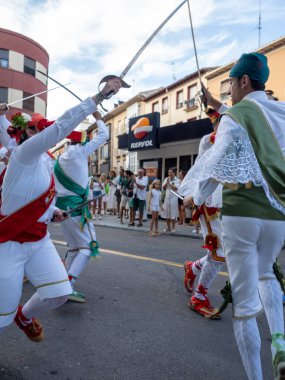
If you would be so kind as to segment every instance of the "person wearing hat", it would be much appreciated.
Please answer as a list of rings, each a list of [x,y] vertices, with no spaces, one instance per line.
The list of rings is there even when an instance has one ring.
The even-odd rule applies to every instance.
[[[222,240],[227,262],[232,291],[233,307],[233,325],[235,336],[248,378],[258,380],[262,379],[262,372],[260,356],[261,341],[255,317],[265,310],[272,338],[271,348],[275,379],[285,379],[285,352],[284,325],[281,287],[277,280],[275,262],[284,243],[285,235],[285,170],[284,163],[285,141],[284,123],[285,115],[285,103],[269,100],[264,90],[269,74],[269,69],[266,56],[258,53],[243,54],[230,71],[229,92],[233,106],[227,109],[224,108],[216,138],[216,142],[208,153],[197,162],[196,169],[199,173],[199,190],[193,197],[195,204],[201,204],[219,183],[223,183],[222,230]],[[219,102],[212,98],[208,91],[204,91],[209,104],[217,107]]]
[[[74,131],[67,137],[72,141],[67,150],[57,159],[54,169],[56,183],[57,199],[56,206],[63,210],[72,209],[87,201],[90,188],[89,184],[88,165],[88,157],[97,150],[109,137],[108,129],[102,119],[100,112],[97,111],[92,114],[96,120],[98,131],[95,137],[90,140],[86,132]],[[86,266],[90,257],[95,257],[99,254],[94,225],[91,221],[91,215],[87,205],[71,213],[70,217],[61,224],[63,233],[68,246],[68,250],[66,254],[65,263],[72,289],[72,293],[68,299],[72,301],[82,303],[86,302],[84,293],[78,292],[74,289],[76,281]]]
[[[36,316],[49,310],[56,308],[65,303],[72,291],[66,271],[47,231],[47,224],[52,219],[58,222],[63,221],[65,217],[61,210],[54,208],[54,201],[55,189],[51,166],[45,158],[45,152],[71,133],[73,129],[89,115],[97,110],[97,105],[109,91],[118,92],[121,86],[120,79],[110,79],[100,93],[87,99],[76,106],[68,110],[51,125],[40,131],[40,125],[30,127],[31,116],[19,113],[13,116],[11,121],[12,125],[8,127],[7,132],[18,141],[18,145],[12,152],[3,183],[2,190],[2,201],[0,213],[0,333],[15,320],[16,324],[26,335],[31,341],[40,342],[44,337],[43,328]],[[23,306],[19,305],[22,292],[22,283],[24,272],[36,289],[35,293]]]
[[[184,280],[184,286],[189,293],[193,293],[194,284],[196,277],[200,274],[199,280],[193,296],[189,299],[188,306],[193,310],[206,318],[220,319],[220,313],[217,314],[207,295],[209,288],[216,276],[223,266],[225,261],[224,254],[221,244],[221,223],[219,217],[219,209],[222,205],[221,186],[219,186],[215,192],[201,205],[197,207],[191,202],[190,206],[195,208],[192,217],[192,223],[200,223],[205,244],[204,246],[207,250],[207,254],[194,262],[190,261],[185,261],[184,266],[185,273]],[[198,162],[201,157],[208,152],[215,142],[215,137],[218,127],[220,114],[213,109],[208,109],[206,112],[212,123],[214,131],[202,137],[199,146],[198,156],[195,162]],[[192,167],[185,176],[178,190],[183,197],[188,197],[194,194],[195,185],[197,184],[192,173]]]

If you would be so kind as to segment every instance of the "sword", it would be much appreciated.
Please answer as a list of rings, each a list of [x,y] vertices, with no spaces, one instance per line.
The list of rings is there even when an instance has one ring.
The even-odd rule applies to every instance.
[[[99,86],[103,83],[104,83],[111,79],[115,78],[119,78],[121,81],[122,87],[129,88],[130,86],[123,79],[133,65],[137,60],[142,53],[150,43],[163,27],[169,20],[184,4],[187,0],[184,0],[158,27],[151,35],[137,52],[122,72],[119,77],[115,75],[108,75],[106,76],[100,81]],[[104,96],[105,99],[109,99],[114,93],[115,92],[111,91]]]
[[[39,70],[36,70],[36,71],[45,76],[51,80],[56,83],[61,87],[63,88],[70,93],[80,101],[81,101],[83,100],[74,93],[62,84],[50,76],[43,72]]]
[[[189,0],[187,0],[188,9],[190,24],[192,37],[194,49],[195,56],[197,69],[199,80],[201,88],[202,94],[205,96],[203,89],[202,84],[201,74],[198,61],[198,55],[197,53],[195,39],[193,26],[192,19],[191,15],[190,4]],[[207,109],[207,102],[205,99],[203,102],[205,109]]]
[[[55,87],[51,89],[40,92],[37,93],[26,97],[15,101],[5,105],[9,106],[8,107],[17,103],[34,97],[48,92],[52,91],[61,87],[62,86],[59,86]],[[66,85],[70,84],[71,83],[67,83]]]
[[[102,198],[105,194],[101,193],[101,194],[91,199],[84,202],[72,209],[68,210],[62,212],[63,216],[66,217],[73,212],[79,209],[80,209],[86,205],[94,201],[95,200]]]
[[[173,190],[170,190],[171,192],[172,193],[177,197],[182,200],[184,199],[184,197],[180,195],[180,194]]]

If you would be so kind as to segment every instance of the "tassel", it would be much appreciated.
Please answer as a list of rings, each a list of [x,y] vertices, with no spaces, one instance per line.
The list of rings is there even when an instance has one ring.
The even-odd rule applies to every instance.
[[[217,310],[211,317],[212,318],[220,314],[227,308],[228,304],[233,302],[231,289],[231,285],[229,281],[226,281],[226,284],[223,289],[221,289],[220,293],[224,299],[224,301],[220,307]]]
[[[91,257],[95,258],[99,256],[99,243],[97,241],[93,240],[89,243],[89,246],[91,250],[92,254],[91,252]]]

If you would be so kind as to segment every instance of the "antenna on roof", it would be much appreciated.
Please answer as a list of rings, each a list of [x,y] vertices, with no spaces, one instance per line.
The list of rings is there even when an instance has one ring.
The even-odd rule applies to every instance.
[[[172,67],[173,81],[176,81],[175,70],[174,65],[176,64],[173,62],[171,62]]]
[[[258,48],[260,48],[261,44],[261,32],[262,28],[261,21],[261,0],[259,0],[259,11],[258,26]]]

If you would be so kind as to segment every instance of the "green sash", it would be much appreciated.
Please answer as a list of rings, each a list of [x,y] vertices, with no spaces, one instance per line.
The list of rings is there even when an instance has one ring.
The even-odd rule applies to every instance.
[[[85,189],[75,182],[69,177],[65,174],[63,170],[60,166],[58,159],[54,166],[54,173],[59,183],[63,186],[68,190],[73,192],[78,195],[65,196],[57,198],[56,206],[61,209],[64,210],[72,209],[84,202],[87,201],[89,190],[89,185]],[[77,216],[81,216],[81,223],[83,227],[87,220],[91,219],[91,215],[88,208],[88,204],[80,209],[77,210],[71,213],[71,217]]]
[[[245,129],[246,129],[256,157],[263,176],[268,185],[271,193],[276,200],[285,208],[285,163],[281,148],[265,116],[257,104],[249,100],[243,100],[223,113],[224,114],[229,116]],[[254,188],[250,191],[239,186],[239,190],[228,190],[223,191],[223,197],[229,195],[227,196],[233,197],[235,191],[248,192],[248,196],[253,191],[254,193],[258,192],[260,200],[260,207],[263,202],[261,198],[265,201],[263,208],[267,208],[267,213],[272,211],[275,215],[274,219],[280,219],[276,216],[276,212],[282,220],[284,217],[280,212],[274,209],[268,210],[268,206],[270,205],[262,188]],[[237,199],[244,196],[237,194]],[[258,194],[252,194],[254,199],[254,197]],[[268,214],[268,220],[274,215],[270,217]],[[235,201],[232,197],[231,202]]]

